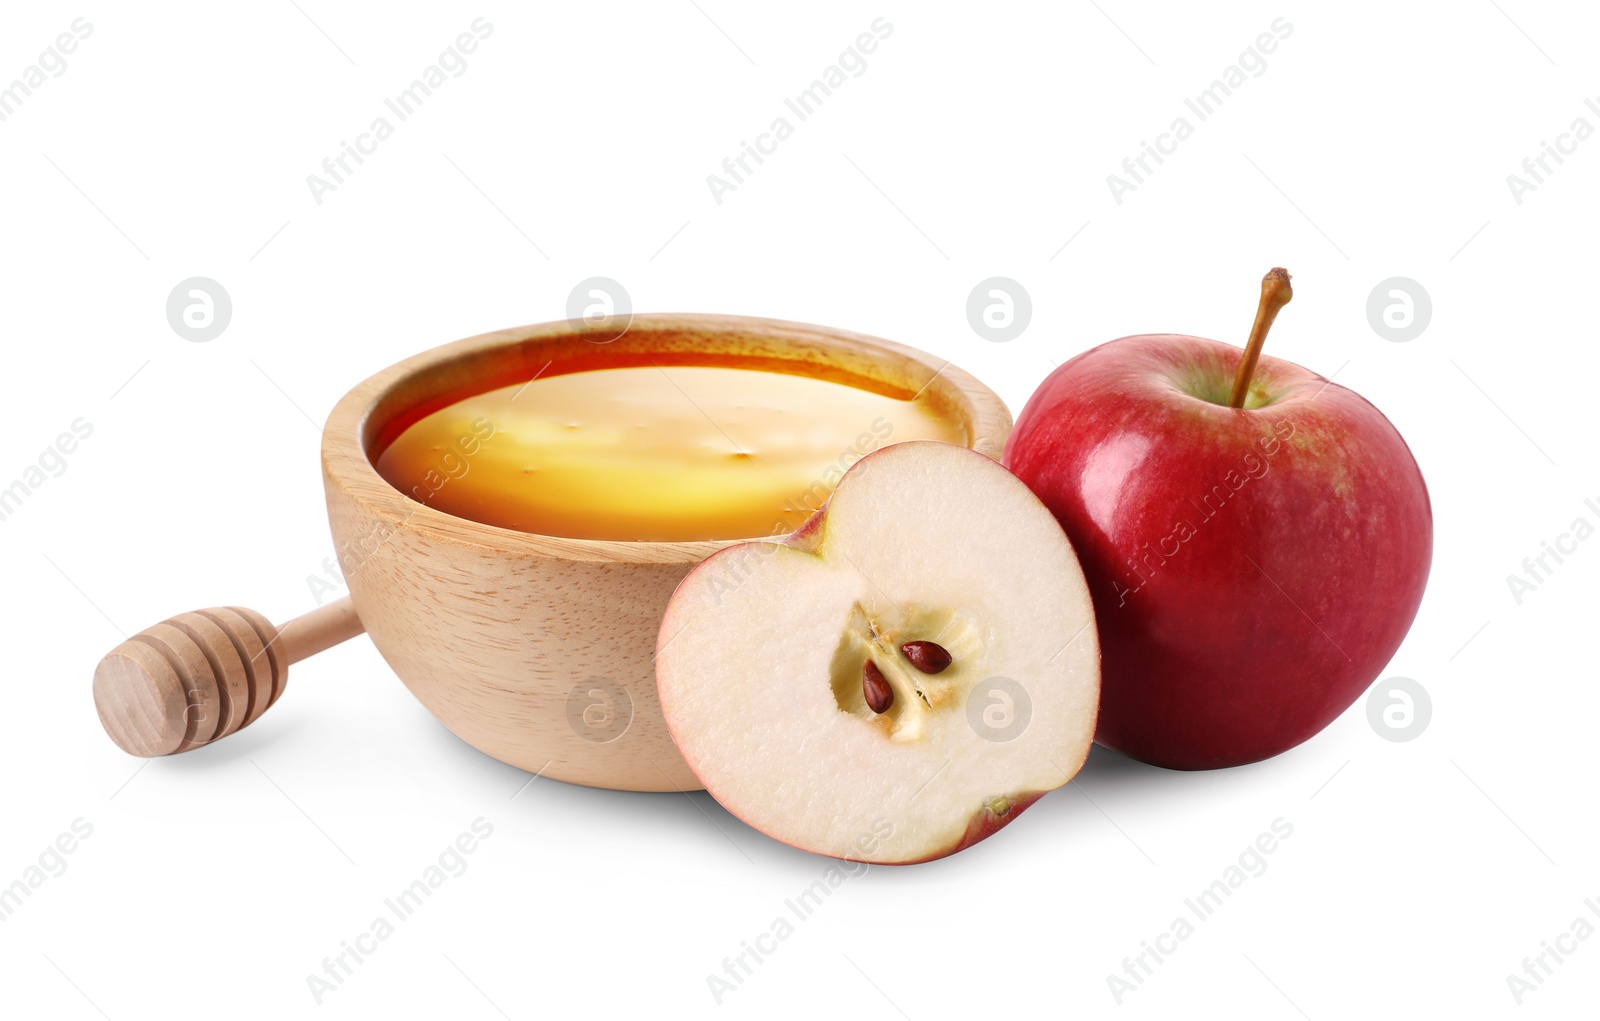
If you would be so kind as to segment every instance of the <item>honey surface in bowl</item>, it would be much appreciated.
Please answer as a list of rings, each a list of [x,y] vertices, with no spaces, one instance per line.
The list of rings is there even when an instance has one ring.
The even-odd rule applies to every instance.
[[[870,450],[907,439],[934,439],[965,444],[963,425],[940,416],[924,399],[901,399],[811,377],[739,368],[653,366],[600,369],[546,377],[473,396],[422,417],[399,434],[377,458],[376,469],[390,484],[430,507],[462,518],[533,533],[577,538],[634,541],[672,541],[748,538],[785,534],[799,527],[822,504],[845,469]]]

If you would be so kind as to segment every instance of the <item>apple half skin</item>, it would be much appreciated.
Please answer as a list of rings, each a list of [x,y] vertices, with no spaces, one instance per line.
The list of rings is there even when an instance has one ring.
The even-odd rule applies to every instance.
[[[988,808],[980,809],[971,817],[965,831],[956,843],[934,851],[924,857],[886,863],[896,865],[908,865],[923,864],[949,856],[974,845],[993,835],[1013,821],[1048,792],[1039,791],[1010,796],[1008,809],[1001,815]],[[1074,763],[1072,770],[1074,774],[1081,769],[1087,754],[1086,750],[1083,758]]]
[[[1243,409],[1225,406],[1242,350],[1210,339],[1165,334],[1124,337],[1085,352],[1052,372],[1026,405],[1005,448],[1004,461],[1056,515],[1073,543],[1090,586],[1102,645],[1102,694],[1096,741],[1143,761],[1175,769],[1208,769],[1254,762],[1291,749],[1318,733],[1356,700],[1391,659],[1417,614],[1432,560],[1432,516],[1427,488],[1411,451],[1388,419],[1359,395],[1293,363],[1262,356]]]

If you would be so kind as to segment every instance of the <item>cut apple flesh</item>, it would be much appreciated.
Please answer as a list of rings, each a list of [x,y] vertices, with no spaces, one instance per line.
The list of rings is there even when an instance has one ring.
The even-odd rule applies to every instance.
[[[746,543],[715,553],[685,579],[671,600],[658,641],[657,678],[663,712],[681,752],[702,783],[730,812],[770,836],[809,851],[867,862],[905,863],[941,857],[981,839],[1012,820],[1038,796],[1071,780],[1087,755],[1095,725],[1099,685],[1099,653],[1090,596],[1071,546],[1052,514],[1011,473],[981,454],[950,444],[913,440],[871,453],[847,471],[825,508],[785,543]]]

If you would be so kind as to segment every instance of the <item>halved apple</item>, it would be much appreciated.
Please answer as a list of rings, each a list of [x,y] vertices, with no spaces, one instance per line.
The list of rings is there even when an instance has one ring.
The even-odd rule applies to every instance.
[[[845,859],[900,864],[937,859],[977,842],[1013,820],[1039,796],[1071,780],[1092,744],[1099,692],[1099,653],[1091,599],[1072,547],[1050,511],[1003,466],[966,448],[933,441],[910,441],[874,451],[850,467],[821,511],[786,541],[745,543],[719,551],[684,578],[669,604],[658,640],[656,667],[661,706],[672,735],[699,780],[731,813],[770,836],[806,850]]]

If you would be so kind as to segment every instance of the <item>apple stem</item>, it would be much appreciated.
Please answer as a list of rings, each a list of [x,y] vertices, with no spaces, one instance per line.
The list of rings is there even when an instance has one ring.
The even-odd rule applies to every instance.
[[[1243,408],[1265,339],[1278,313],[1292,298],[1289,273],[1279,266],[1270,270],[1262,280],[1261,293],[1255,319],[1239,366],[1234,379],[1229,404],[1231,408]]]

